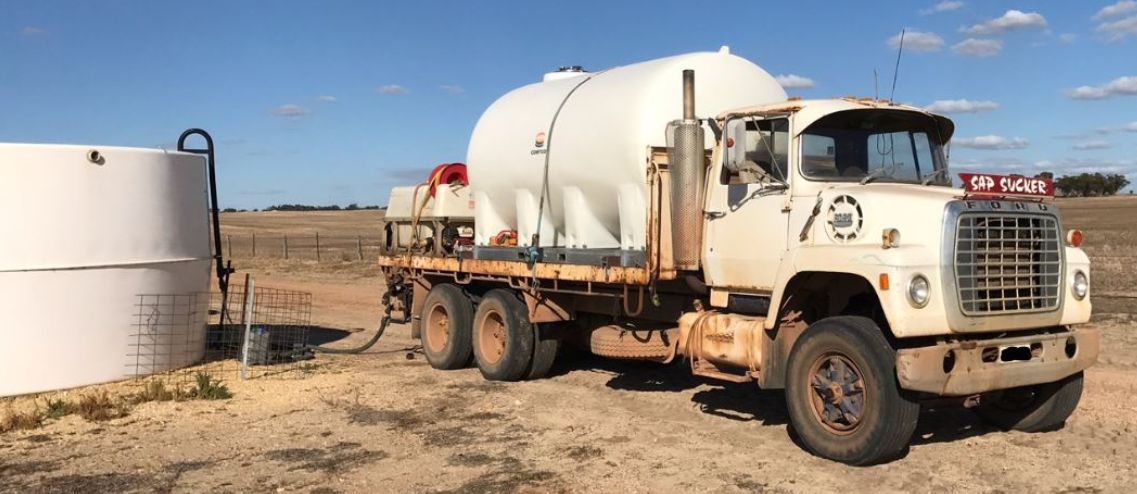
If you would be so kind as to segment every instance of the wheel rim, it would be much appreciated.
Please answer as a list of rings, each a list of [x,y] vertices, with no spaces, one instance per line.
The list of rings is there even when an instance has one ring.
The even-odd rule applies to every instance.
[[[832,433],[840,435],[851,434],[862,425],[866,410],[866,394],[863,376],[856,364],[846,356],[838,353],[828,353],[815,360],[809,371],[810,385],[807,391],[814,419]]]
[[[442,304],[437,304],[429,309],[425,322],[424,329],[427,335],[426,342],[431,351],[436,352],[441,352],[448,343],[450,336],[450,316]]]
[[[479,350],[484,361],[489,364],[493,365],[501,361],[505,352],[506,342],[506,326],[501,314],[495,311],[487,311],[481,320],[477,332],[477,340]]]

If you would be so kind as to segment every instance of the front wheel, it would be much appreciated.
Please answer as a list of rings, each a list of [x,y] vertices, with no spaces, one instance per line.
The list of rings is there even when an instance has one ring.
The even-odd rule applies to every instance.
[[[907,445],[915,429],[920,407],[909,395],[899,388],[895,375],[894,352],[876,324],[871,319],[855,316],[843,316],[824,319],[810,326],[794,345],[788,361],[786,396],[791,422],[806,449],[819,456],[851,465],[865,465],[887,460],[899,455]]]
[[[1058,381],[1039,385],[1014,388],[986,394],[980,397],[980,405],[974,410],[986,422],[1001,429],[1028,432],[1040,432],[1059,429],[1075,410],[1082,396],[1084,376],[1082,371]]]

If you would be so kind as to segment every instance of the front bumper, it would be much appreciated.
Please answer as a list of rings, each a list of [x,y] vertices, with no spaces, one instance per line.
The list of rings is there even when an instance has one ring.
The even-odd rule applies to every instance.
[[[1086,369],[1096,361],[1099,352],[1100,336],[1096,329],[1078,329],[1058,333],[945,343],[933,346],[898,350],[896,357],[896,373],[902,389],[931,393],[943,396],[964,396],[1023,386],[1053,382]],[[1001,349],[1008,347],[1026,347],[1032,350],[1030,360],[1003,362]],[[1070,337],[1077,345],[1072,357],[1067,354],[1067,342]],[[948,362],[954,360],[949,370]]]

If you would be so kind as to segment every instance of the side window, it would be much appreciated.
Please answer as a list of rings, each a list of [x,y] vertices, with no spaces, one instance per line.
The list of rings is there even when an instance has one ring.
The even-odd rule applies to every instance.
[[[728,122],[726,131],[727,147],[727,159],[721,179],[723,184],[747,184],[751,183],[778,184],[787,182],[789,166],[789,119],[748,119],[735,119]]]
[[[839,177],[836,161],[836,141],[833,137],[815,134],[803,134],[802,145],[802,170],[805,175],[812,178],[829,177]]]

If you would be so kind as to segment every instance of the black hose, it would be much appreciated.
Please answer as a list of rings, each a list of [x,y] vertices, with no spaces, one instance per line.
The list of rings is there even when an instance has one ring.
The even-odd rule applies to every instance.
[[[359,354],[370,348],[377,343],[384,333],[391,320],[390,315],[385,315],[382,320],[376,333],[369,341],[360,346],[352,348],[333,348],[315,345],[308,345],[304,348],[325,353],[338,354]]]
[[[376,344],[383,335],[392,320],[391,313],[393,309],[393,299],[401,293],[405,291],[406,287],[402,284],[401,277],[395,277],[388,285],[388,289],[382,297],[382,303],[384,307],[384,315],[374,336],[367,342],[360,346],[352,348],[333,348],[316,345],[306,345],[305,349],[326,353],[335,354],[359,354],[367,350]],[[409,303],[404,302],[407,311],[409,311]]]

